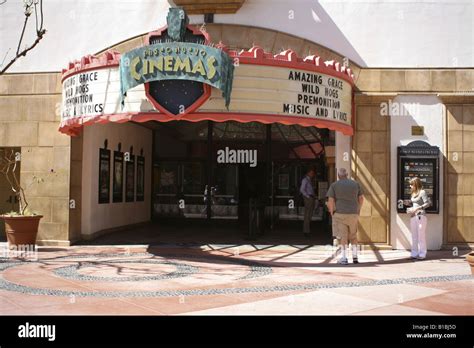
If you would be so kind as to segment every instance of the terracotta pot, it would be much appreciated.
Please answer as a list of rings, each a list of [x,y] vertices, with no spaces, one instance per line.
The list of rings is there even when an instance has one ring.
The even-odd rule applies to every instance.
[[[21,246],[30,245],[34,246],[36,242],[37,233],[40,219],[44,216],[40,215],[30,216],[15,216],[1,215],[0,218],[4,219],[5,225],[5,232],[10,246]]]
[[[473,274],[474,276],[474,252],[470,252],[466,257],[467,260],[471,268],[471,274]]]

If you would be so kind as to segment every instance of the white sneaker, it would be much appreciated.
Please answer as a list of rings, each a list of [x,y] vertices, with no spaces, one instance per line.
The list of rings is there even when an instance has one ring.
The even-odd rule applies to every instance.
[[[344,265],[348,265],[348,261],[347,258],[341,258],[336,262],[339,264]]]

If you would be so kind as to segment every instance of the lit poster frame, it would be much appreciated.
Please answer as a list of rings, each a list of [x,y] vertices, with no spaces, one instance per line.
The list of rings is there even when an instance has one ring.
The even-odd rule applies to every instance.
[[[135,155],[130,155],[130,159],[126,162],[125,166],[126,168],[125,189],[126,193],[125,194],[125,201],[128,202],[134,202],[135,198]]]
[[[114,160],[113,183],[113,203],[119,202],[123,202],[123,175],[124,171],[123,160],[123,153],[118,151],[114,151]]]
[[[144,201],[144,196],[145,174],[145,158],[142,156],[137,156],[137,164],[136,185],[136,201]]]
[[[111,155],[110,150],[101,148],[99,151],[99,174],[98,197],[98,203],[103,204],[110,203],[110,163]]]

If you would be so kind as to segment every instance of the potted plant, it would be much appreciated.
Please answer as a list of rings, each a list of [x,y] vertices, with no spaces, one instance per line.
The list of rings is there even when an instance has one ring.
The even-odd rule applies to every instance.
[[[12,190],[19,204],[19,211],[13,211],[0,215],[5,224],[5,231],[10,248],[14,247],[18,248],[20,245],[23,249],[26,246],[35,248],[36,239],[40,220],[43,216],[35,213],[28,209],[28,203],[25,194],[25,190],[21,185],[17,173],[19,169],[20,154],[12,150],[4,150],[0,152],[0,172],[4,175]],[[43,182],[44,180],[34,176],[32,184],[35,183]]]
[[[471,251],[471,252],[467,254],[466,259],[468,262],[470,266],[471,270],[471,274],[474,275],[474,251]]]

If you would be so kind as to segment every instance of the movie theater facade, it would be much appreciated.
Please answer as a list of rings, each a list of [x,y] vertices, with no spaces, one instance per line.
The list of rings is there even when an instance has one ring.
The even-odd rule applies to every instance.
[[[379,248],[408,248],[410,244],[409,222],[400,201],[407,198],[407,180],[413,176],[420,176],[434,203],[429,212],[428,248],[472,246],[474,240],[474,95],[465,92],[474,89],[473,69],[364,69],[341,55],[315,43],[268,29],[226,24],[189,25],[177,8],[168,13],[168,25],[71,62],[61,73],[27,74],[8,74],[0,78],[0,100],[2,111],[0,146],[16,148],[22,153],[20,180],[26,184],[36,175],[43,175],[45,183],[29,188],[31,207],[45,216],[40,224],[39,245],[65,245],[150,222],[173,221],[178,226],[184,221],[205,221],[209,224],[225,221],[247,229],[251,202],[258,202],[273,227],[284,221],[294,222],[294,233],[300,233],[303,213],[298,184],[308,167],[316,167],[315,192],[322,201],[329,184],[335,180],[337,168],[345,167],[363,185],[366,201],[361,212],[358,234],[362,243]],[[265,48],[270,40],[280,40],[279,44],[288,48],[306,44],[305,48],[273,52]],[[313,221],[327,221],[326,211],[322,205],[313,212]],[[242,30],[249,34],[235,37],[230,34]]]

